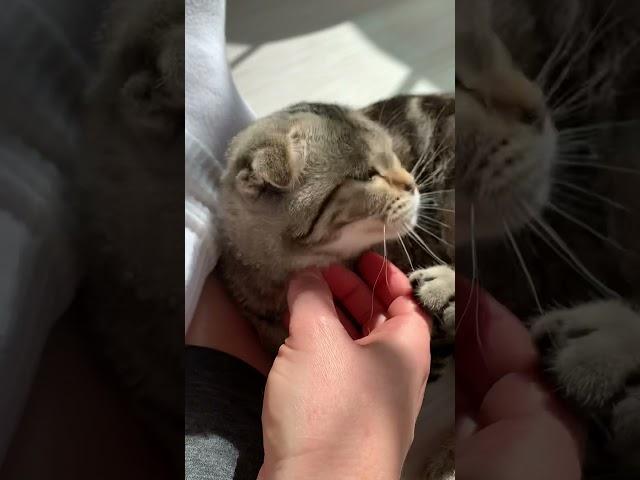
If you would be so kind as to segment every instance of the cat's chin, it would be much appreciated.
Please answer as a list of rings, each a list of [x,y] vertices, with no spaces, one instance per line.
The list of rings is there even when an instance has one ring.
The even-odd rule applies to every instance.
[[[417,213],[409,218],[401,219],[391,222],[387,222],[377,218],[369,218],[356,221],[341,228],[331,241],[319,247],[301,260],[309,266],[340,261],[345,261],[353,259],[366,251],[387,241],[394,241],[400,236],[406,235],[414,228],[417,222]]]

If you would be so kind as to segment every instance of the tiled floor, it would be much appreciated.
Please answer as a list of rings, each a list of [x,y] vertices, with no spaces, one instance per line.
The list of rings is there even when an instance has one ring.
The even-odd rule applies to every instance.
[[[454,87],[455,55],[454,25],[455,21],[455,0],[332,0],[319,2],[292,0],[272,1],[267,9],[263,0],[234,0],[228,2],[227,22],[228,54],[239,90],[258,115],[263,115],[298,101],[307,100],[337,102],[359,107],[378,99],[406,92],[451,91]]]

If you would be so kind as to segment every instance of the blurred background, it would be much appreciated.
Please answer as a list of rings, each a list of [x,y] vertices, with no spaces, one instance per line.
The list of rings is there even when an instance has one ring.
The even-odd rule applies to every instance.
[[[451,0],[333,0],[322,2],[303,2],[292,0],[273,2],[268,10],[260,0],[234,0],[227,4],[227,53],[239,91],[259,117],[299,101],[333,102],[358,107],[402,93],[424,93],[453,91],[455,71],[455,2]]]

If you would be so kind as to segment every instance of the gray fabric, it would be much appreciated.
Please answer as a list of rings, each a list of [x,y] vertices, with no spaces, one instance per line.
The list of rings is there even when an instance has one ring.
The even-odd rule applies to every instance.
[[[262,402],[266,378],[252,367],[229,355],[202,347],[186,347],[185,352],[185,479],[192,480],[212,479],[219,480],[255,480],[262,464],[263,454],[261,422]]]

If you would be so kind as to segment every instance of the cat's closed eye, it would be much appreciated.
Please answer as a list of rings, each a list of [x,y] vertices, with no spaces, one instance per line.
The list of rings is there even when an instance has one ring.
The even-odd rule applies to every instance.
[[[367,182],[371,181],[375,178],[380,175],[379,171],[374,167],[370,167],[367,171],[361,170],[351,176],[351,179],[360,182]]]
[[[474,98],[482,105],[486,108],[489,108],[489,103],[484,95],[479,91],[470,86],[463,81],[457,76],[455,78],[455,85],[456,89],[459,89],[465,92]]]

